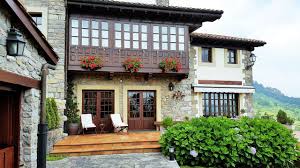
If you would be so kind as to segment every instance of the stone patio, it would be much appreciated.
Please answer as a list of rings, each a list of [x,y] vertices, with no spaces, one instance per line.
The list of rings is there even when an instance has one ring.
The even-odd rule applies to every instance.
[[[82,168],[86,167],[93,168],[179,168],[179,167],[176,161],[170,161],[160,153],[146,153],[144,154],[126,154],[104,155],[87,156],[69,157],[62,160],[56,161],[48,161],[47,164],[47,168]]]

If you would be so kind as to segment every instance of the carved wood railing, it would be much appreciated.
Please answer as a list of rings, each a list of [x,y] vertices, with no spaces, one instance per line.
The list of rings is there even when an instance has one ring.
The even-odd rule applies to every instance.
[[[69,51],[68,66],[68,70],[75,71],[88,71],[80,67],[80,57],[85,56],[101,56],[104,61],[104,65],[103,68],[96,70],[103,72],[125,72],[123,65],[124,60],[129,57],[137,57],[141,58],[144,66],[139,72],[144,73],[162,73],[162,71],[159,67],[159,63],[161,62],[163,58],[170,57],[170,56],[179,58],[182,64],[182,70],[171,74],[188,74],[189,70],[189,61],[188,52],[180,51],[158,51],[142,50],[122,49],[110,48],[88,47],[83,47],[71,46]]]

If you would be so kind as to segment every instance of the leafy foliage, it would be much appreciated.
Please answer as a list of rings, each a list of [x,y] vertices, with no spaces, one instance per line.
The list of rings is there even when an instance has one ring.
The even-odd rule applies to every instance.
[[[162,126],[167,129],[169,127],[173,126],[174,124],[173,119],[171,117],[167,117],[163,119],[165,120],[162,121]]]
[[[292,132],[274,120],[241,118],[240,120],[234,120],[226,118],[216,117],[211,117],[205,118],[203,117],[190,120],[185,122],[179,123],[169,128],[162,136],[160,140],[162,151],[165,155],[170,155],[168,150],[170,146],[175,147],[175,156],[180,165],[215,167],[253,167],[257,168],[262,167],[293,167],[294,160],[297,160],[297,154],[296,146],[297,140],[293,137]],[[197,156],[193,156],[189,153],[193,150],[197,152]]]
[[[54,99],[55,98],[47,98],[46,101],[46,118],[48,125],[49,130],[50,130],[54,129],[59,128],[60,122],[60,117],[59,117],[57,105]]]
[[[124,66],[126,71],[128,71],[132,73],[134,72],[138,72],[143,66],[141,58],[129,58],[131,57],[127,58],[123,63],[123,67]]]
[[[72,80],[68,81],[67,95],[66,102],[66,115],[68,119],[68,123],[79,123],[80,121],[79,115],[78,114],[79,110],[78,109],[78,105],[76,101],[76,97],[74,95],[74,84],[71,82],[70,81]]]
[[[181,70],[182,66],[182,65],[179,59],[175,57],[170,57],[163,59],[159,64],[160,70],[161,68],[164,72],[168,72],[170,71],[175,72],[179,72]]]

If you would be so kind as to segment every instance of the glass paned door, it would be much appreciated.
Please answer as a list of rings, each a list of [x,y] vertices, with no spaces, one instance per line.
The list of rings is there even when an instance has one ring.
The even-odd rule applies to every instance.
[[[128,117],[128,121],[129,129],[132,130],[144,130],[155,129],[154,124],[156,113],[155,95],[155,91],[129,91],[128,94],[128,113],[129,113]]]

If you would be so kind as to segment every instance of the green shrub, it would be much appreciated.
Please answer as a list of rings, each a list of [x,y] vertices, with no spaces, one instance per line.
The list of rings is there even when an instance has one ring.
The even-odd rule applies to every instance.
[[[71,82],[70,81],[72,80],[68,81],[67,95],[66,102],[66,110],[67,122],[70,123],[79,123],[80,121],[78,106],[77,102],[76,101],[76,97],[74,95],[74,84]]]
[[[289,117],[287,119],[287,124],[289,125],[293,125],[295,121],[293,118]]]
[[[47,112],[46,118],[48,125],[49,130],[55,129],[59,127],[60,123],[60,117],[59,117],[57,105],[54,99],[55,98],[47,98],[46,101],[46,114]]]
[[[271,120],[254,118],[256,119],[242,118],[239,120],[234,120],[226,118],[214,117],[203,118],[197,118],[190,121],[179,123],[168,129],[161,137],[160,142],[163,154],[169,155],[168,147],[173,146],[175,149],[175,153],[176,159],[180,165],[215,167],[253,167],[257,168],[264,167],[292,167],[295,160],[297,160],[297,154],[296,145],[297,141],[293,136],[291,131],[275,121]]]
[[[286,112],[285,112],[281,110],[280,109],[277,115],[277,122],[281,123],[282,124],[287,124],[288,117],[287,116]]]
[[[167,129],[168,128],[174,125],[173,119],[171,117],[167,117],[165,118],[164,118],[162,122],[162,126]]]

